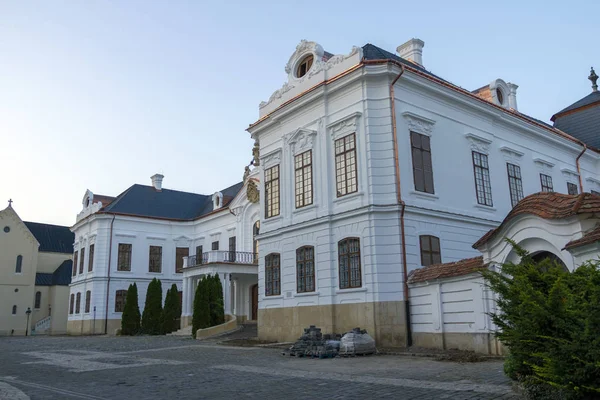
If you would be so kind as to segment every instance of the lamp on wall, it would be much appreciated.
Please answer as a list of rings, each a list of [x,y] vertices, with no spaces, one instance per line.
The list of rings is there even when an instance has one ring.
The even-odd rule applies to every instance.
[[[27,319],[26,332],[26,336],[28,336],[29,319],[30,315],[32,311],[31,310],[29,306],[26,311]]]

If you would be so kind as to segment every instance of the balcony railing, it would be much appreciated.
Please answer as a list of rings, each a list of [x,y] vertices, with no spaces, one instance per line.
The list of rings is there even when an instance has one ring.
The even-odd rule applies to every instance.
[[[208,251],[210,252],[205,252],[200,255],[196,255],[184,258],[184,267],[192,267],[205,264],[218,263],[230,263],[252,265],[258,264],[258,257],[256,253],[250,252],[241,252],[219,251]]]

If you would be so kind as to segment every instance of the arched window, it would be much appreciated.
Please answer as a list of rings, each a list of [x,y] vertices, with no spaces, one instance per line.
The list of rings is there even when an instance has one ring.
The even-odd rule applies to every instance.
[[[314,256],[314,246],[304,246],[296,250],[297,283],[297,293],[310,292],[315,291],[315,279]]]
[[[41,291],[37,291],[35,295],[35,300],[34,307],[35,309],[39,309],[41,305]]]
[[[422,266],[428,266],[433,264],[437,264],[441,263],[441,255],[440,242],[439,238],[431,235],[420,235],[421,263]]]
[[[91,292],[89,289],[87,292],[86,290],[85,307],[85,313],[89,313],[90,312],[91,300]]]
[[[75,296],[74,294],[71,294],[70,299],[69,314],[73,314],[74,310],[74,306]]]
[[[21,273],[22,271],[22,259],[23,259],[22,255],[18,255],[16,259],[16,266],[15,273]]]
[[[340,289],[354,288],[358,288],[362,287],[361,257],[360,256],[360,238],[346,238],[338,242],[338,256],[339,276],[340,280],[339,285]]]
[[[13,305],[12,310],[12,315],[16,315],[17,313],[17,306],[15,305]]]
[[[78,292],[76,296],[76,303],[75,310],[75,314],[79,314],[80,313],[81,297],[81,292]]]
[[[281,295],[280,276],[280,254],[276,253],[272,253],[265,257],[265,295],[268,296]]]

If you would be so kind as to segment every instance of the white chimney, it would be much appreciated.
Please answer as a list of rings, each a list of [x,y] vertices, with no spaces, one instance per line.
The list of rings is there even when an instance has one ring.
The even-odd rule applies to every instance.
[[[514,110],[518,110],[517,105],[516,93],[518,86],[518,85],[508,82],[507,84],[509,88],[508,102],[508,106]]]
[[[396,50],[401,57],[417,64],[423,67],[422,55],[424,43],[421,39],[414,38],[401,45],[396,48]]]
[[[162,181],[164,177],[164,175],[160,174],[156,174],[151,177],[152,182],[152,186],[154,187],[156,191],[161,191],[162,189]]]

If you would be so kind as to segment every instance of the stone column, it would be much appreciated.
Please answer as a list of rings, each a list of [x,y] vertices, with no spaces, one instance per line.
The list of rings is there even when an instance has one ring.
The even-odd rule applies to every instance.
[[[182,289],[183,293],[182,310],[182,316],[187,316],[189,312],[189,305],[188,301],[189,289],[189,278],[184,278],[183,281]]]
[[[233,314],[236,315],[238,314],[238,285],[237,278],[234,278],[233,281]]]
[[[224,272],[224,276],[222,284],[223,288],[224,310],[225,314],[227,314],[232,315],[231,310],[230,287],[229,274]]]

